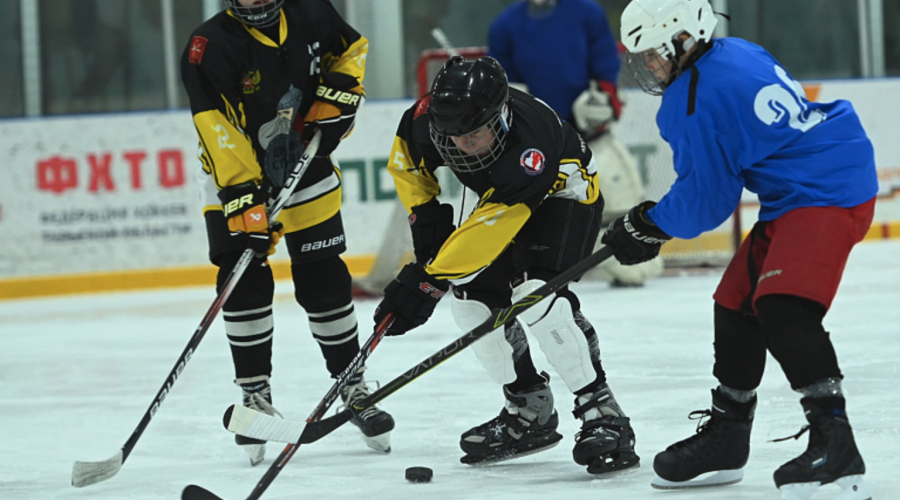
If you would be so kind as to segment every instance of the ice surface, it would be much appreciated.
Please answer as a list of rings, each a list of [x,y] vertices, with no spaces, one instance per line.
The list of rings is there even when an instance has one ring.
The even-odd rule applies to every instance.
[[[691,410],[708,408],[712,378],[711,296],[720,273],[711,273],[662,278],[641,289],[612,289],[597,283],[576,285],[584,310],[601,335],[604,365],[616,396],[633,421],[643,467],[629,474],[602,480],[594,479],[571,460],[571,448],[578,425],[570,413],[573,401],[559,376],[552,379],[565,440],[554,449],[514,461],[478,468],[460,465],[459,433],[496,415],[502,404],[501,389],[491,383],[470,351],[463,352],[388,398],[382,405],[396,418],[392,454],[380,455],[367,449],[354,426],[347,425],[321,441],[301,448],[262,498],[269,499],[449,499],[488,498],[495,500],[551,499],[778,499],[771,472],[805,448],[806,439],[771,444],[768,440],[793,434],[805,423],[796,394],[791,391],[776,362],[770,358],[760,394],[750,460],[742,484],[690,492],[660,492],[650,488],[653,454],[694,432],[695,422],[686,419]],[[239,398],[220,319],[215,323],[118,475],[104,482],[77,490],[69,484],[74,460],[101,461],[116,453],[131,433],[215,296],[206,288],[0,302],[0,499],[32,500],[83,499],[178,499],[183,486],[194,482],[228,499],[245,499],[281,447],[271,444],[267,461],[253,469],[221,424],[222,412]],[[867,479],[875,499],[900,498],[900,397],[897,390],[900,373],[900,264],[900,240],[859,244],[851,257],[840,292],[826,320],[844,372],[849,415],[868,468]],[[273,387],[276,407],[289,418],[304,419],[330,386],[319,350],[309,335],[304,313],[292,299],[290,283],[278,283],[275,309],[276,332]],[[370,359],[368,377],[386,382],[460,335],[444,302],[427,325],[403,337],[385,339]],[[431,484],[410,484],[403,477],[409,466],[428,466],[435,471]],[[363,336],[368,336],[376,300],[356,302]],[[536,348],[535,359],[541,369],[552,370]]]

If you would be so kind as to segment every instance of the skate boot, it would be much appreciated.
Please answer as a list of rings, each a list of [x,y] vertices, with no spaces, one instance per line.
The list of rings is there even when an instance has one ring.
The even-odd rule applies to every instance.
[[[268,376],[239,380],[235,382],[242,390],[242,402],[243,406],[271,415],[283,416],[272,406],[271,389]],[[251,466],[255,466],[262,462],[265,455],[266,441],[260,440],[239,435],[235,435],[235,442],[244,449],[250,460]]]
[[[546,373],[542,373],[544,381],[517,393],[512,392],[504,385],[503,390],[506,400],[505,405],[498,416],[485,423],[471,429],[461,435],[460,448],[467,454],[460,459],[462,463],[471,465],[492,463],[536,453],[555,446],[563,437],[556,431],[559,421],[558,415],[553,406],[553,397],[548,383],[550,378]]]
[[[865,465],[855,443],[851,427],[845,412],[845,400],[841,397],[830,397],[816,398],[806,397],[800,400],[809,424],[792,437],[797,439],[808,430],[810,435],[807,450],[798,457],[788,462],[775,471],[774,478],[776,485],[781,491],[783,500],[808,500],[821,486],[833,482],[844,490],[835,498],[839,500],[870,500],[871,495],[864,482]]]
[[[712,391],[712,410],[693,411],[688,417],[694,419],[709,418],[699,424],[695,435],[671,445],[664,451],[656,455],[653,466],[656,476],[651,482],[652,487],[662,489],[674,489],[733,484],[739,482],[743,476],[743,468],[749,458],[749,442],[753,416],[756,403],[756,397],[745,403],[739,403],[725,396],[718,388]]]
[[[639,458],[634,451],[635,435],[628,418],[615,400],[607,384],[603,383],[595,392],[578,396],[575,401],[576,408],[573,412],[576,418],[582,419],[582,428],[575,438],[576,443],[573,449],[573,460],[580,465],[586,465],[589,473],[601,475],[620,471],[639,466]]]
[[[390,431],[395,427],[395,422],[390,414],[373,405],[354,415],[350,422],[359,428],[368,447],[376,451],[387,453],[391,452],[390,439]],[[371,392],[364,379],[363,373],[367,367],[361,366],[342,389],[340,396],[346,408],[368,396]]]

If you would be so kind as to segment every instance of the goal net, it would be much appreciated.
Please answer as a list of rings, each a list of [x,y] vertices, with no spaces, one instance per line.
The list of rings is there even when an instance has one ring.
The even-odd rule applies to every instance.
[[[611,128],[612,132],[636,162],[643,183],[646,199],[658,200],[666,193],[676,177],[672,162],[672,151],[659,134],[655,119],[660,99],[646,94],[636,88],[628,88],[625,80],[620,95],[625,104],[621,119]],[[731,258],[740,240],[741,230],[738,210],[717,229],[690,240],[674,239],[664,244],[660,254],[666,268],[689,268],[722,266]],[[406,221],[406,211],[398,201],[392,212],[391,219],[369,274],[355,281],[357,289],[368,293],[379,294],[404,264],[413,260],[411,239]],[[433,79],[443,64],[450,56],[445,49],[429,49],[424,51],[417,65],[418,97],[428,92]],[[471,192],[465,195],[465,204],[462,199],[465,190],[447,169],[439,169],[439,180],[444,191],[440,201],[453,204],[456,214],[473,207],[478,196]],[[473,59],[486,55],[486,47],[464,47],[456,50],[467,59]],[[592,278],[589,273],[585,279]]]

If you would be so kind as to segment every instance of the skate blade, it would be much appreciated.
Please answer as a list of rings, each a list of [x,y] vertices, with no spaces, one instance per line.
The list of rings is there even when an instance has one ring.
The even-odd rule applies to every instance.
[[[466,455],[460,458],[460,462],[467,465],[479,466],[490,465],[531,455],[550,449],[556,446],[560,440],[557,440],[543,447],[534,448],[519,452],[509,452],[493,455],[488,455],[480,457],[472,455]]]
[[[693,479],[679,482],[669,481],[655,475],[651,482],[651,486],[657,489],[670,490],[707,487],[714,486],[721,486],[735,484],[741,481],[743,477],[743,468],[739,469],[731,470],[714,471],[702,474]]]
[[[587,472],[591,474],[598,479],[604,479],[629,474],[640,468],[640,458],[635,455],[630,460],[614,460],[597,465],[597,460],[587,467]]]
[[[871,500],[872,497],[865,483],[862,475],[853,475],[840,478],[833,482],[842,489],[840,494],[832,498],[832,500]],[[818,492],[821,486],[824,486],[819,482],[812,482],[808,483],[795,483],[782,485],[779,489],[781,492],[781,500],[810,500],[813,495]]]
[[[240,445],[242,449],[246,452],[249,458],[251,466],[255,466],[259,464],[264,460],[266,448],[264,443],[262,444],[248,444]]]
[[[390,432],[386,432],[375,436],[371,436],[362,435],[366,445],[371,449],[383,453],[391,453]]]

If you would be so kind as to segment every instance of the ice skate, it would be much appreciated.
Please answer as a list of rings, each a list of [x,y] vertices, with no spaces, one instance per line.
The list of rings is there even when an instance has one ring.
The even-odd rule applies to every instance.
[[[712,391],[712,409],[692,412],[689,418],[709,419],[699,424],[695,435],[671,445],[664,451],[656,455],[653,466],[656,475],[650,484],[659,489],[675,489],[725,485],[737,483],[743,478],[743,468],[749,458],[749,442],[756,397],[746,403],[741,403],[731,400],[717,389]]]
[[[395,422],[390,414],[373,405],[354,415],[350,422],[359,428],[368,447],[376,451],[387,453],[391,452],[390,437],[390,431],[395,427]],[[367,367],[363,366],[349,379],[347,384],[341,391],[341,398],[346,408],[370,395],[370,391],[364,379],[363,373]]]
[[[574,461],[580,465],[586,465],[589,474],[604,475],[618,472],[639,466],[639,456],[634,452],[635,435],[628,418],[615,400],[607,384],[603,384],[597,391],[579,396],[575,400],[576,407],[573,414],[583,420],[581,431],[576,435],[573,456]]]
[[[558,415],[553,406],[553,397],[548,384],[549,376],[542,372],[545,381],[517,393],[512,392],[504,386],[505,405],[498,416],[485,423],[473,428],[462,434],[460,444],[461,449],[467,454],[460,459],[462,463],[472,465],[494,463],[536,453],[554,447],[563,437],[556,431],[559,421]]]
[[[274,416],[283,417],[272,405],[271,389],[268,377],[256,377],[247,381],[235,381],[242,388],[242,402],[243,406]],[[260,440],[239,435],[235,435],[235,441],[248,455],[251,466],[255,466],[262,462],[265,456],[266,441]]]
[[[843,490],[832,500],[871,500],[871,495],[864,481],[865,464],[856,446],[851,427],[845,412],[845,399],[840,397],[813,398],[807,397],[801,400],[809,425],[792,437],[797,439],[808,430],[809,434],[808,448],[803,454],[781,466],[774,474],[774,479],[783,500],[808,500],[824,485],[834,483]]]

